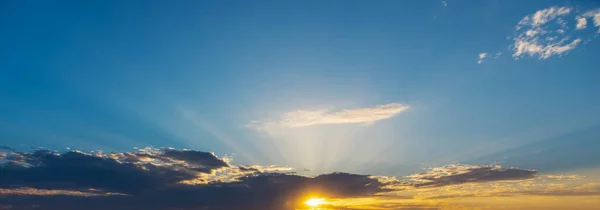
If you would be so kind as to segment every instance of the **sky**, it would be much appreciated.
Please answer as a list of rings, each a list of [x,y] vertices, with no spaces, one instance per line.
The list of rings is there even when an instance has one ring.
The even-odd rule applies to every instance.
[[[600,2],[582,0],[480,1],[434,0],[412,1],[232,1],[7,1],[0,1],[0,165],[0,209],[77,209],[83,205],[119,209],[306,209],[305,199],[323,199],[320,209],[592,209],[600,204],[600,109],[598,59],[600,52]]]

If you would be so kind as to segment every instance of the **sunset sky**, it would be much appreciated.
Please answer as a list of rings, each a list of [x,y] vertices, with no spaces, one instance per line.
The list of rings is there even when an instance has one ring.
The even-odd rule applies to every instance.
[[[337,209],[596,209],[600,203],[600,1],[574,0],[491,0],[487,1],[427,0],[216,1],[165,1],[161,0],[95,1],[32,1],[0,0],[0,157],[0,209],[205,209],[228,210]]]

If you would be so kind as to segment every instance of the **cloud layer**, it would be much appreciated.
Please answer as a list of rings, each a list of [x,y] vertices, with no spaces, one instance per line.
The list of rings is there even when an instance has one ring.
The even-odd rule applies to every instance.
[[[137,151],[121,153],[88,153],[73,151],[61,153],[45,150],[26,152],[9,151],[0,160],[0,201],[7,209],[82,209],[172,209],[300,209],[306,207],[301,203],[311,194],[328,198],[328,209],[358,208],[368,201],[378,200],[371,208],[392,209],[409,206],[415,208],[428,207],[410,203],[416,198],[441,199],[452,197],[537,195],[560,195],[583,196],[598,195],[598,185],[583,183],[570,190],[566,187],[554,188],[547,183],[575,181],[583,181],[584,177],[573,175],[554,175],[536,176],[537,171],[502,167],[498,165],[451,165],[429,169],[400,179],[395,177],[363,175],[344,173],[330,173],[312,177],[297,175],[292,168],[273,166],[248,166],[232,165],[228,157],[219,157],[209,152],[168,148],[145,148]],[[520,186],[505,185],[516,182]],[[382,201],[377,198],[395,199]],[[484,190],[485,194],[473,194]],[[475,192],[470,189],[480,189]]]
[[[171,208],[184,209],[196,209],[203,206],[212,209],[291,209],[297,204],[293,201],[307,192],[321,192],[325,195],[335,197],[368,196],[383,191],[383,184],[370,176],[341,173],[324,174],[314,177],[295,175],[290,168],[273,166],[232,166],[227,158],[219,158],[212,153],[189,150],[177,150],[169,148],[156,149],[148,148],[134,152],[104,154],[100,152],[95,154],[72,151],[61,153],[45,150],[40,150],[28,153],[18,152],[10,152],[0,159],[0,203],[22,208],[34,204],[49,209],[80,209],[83,204],[88,209],[165,209]],[[237,200],[233,203],[229,200],[233,198]]]

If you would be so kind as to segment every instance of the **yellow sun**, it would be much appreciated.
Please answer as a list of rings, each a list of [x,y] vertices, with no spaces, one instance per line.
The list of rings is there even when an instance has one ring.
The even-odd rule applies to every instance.
[[[312,198],[305,202],[305,204],[309,205],[310,206],[315,207],[323,203],[324,203],[325,198]]]

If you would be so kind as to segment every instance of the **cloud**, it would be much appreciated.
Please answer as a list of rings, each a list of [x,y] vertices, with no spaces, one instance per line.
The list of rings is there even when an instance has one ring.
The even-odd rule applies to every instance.
[[[567,28],[566,22],[561,17],[565,16],[571,13],[572,9],[567,7],[551,7],[535,12],[534,14],[526,16],[517,24],[517,35],[514,39],[514,43],[512,48],[514,52],[513,57],[518,58],[526,55],[542,59],[546,59],[554,55],[561,55],[577,47],[577,46],[581,41],[581,39],[577,38],[562,37],[562,35]],[[548,24],[552,22],[556,23],[551,28]]]
[[[182,161],[199,166],[205,168],[210,171],[211,170],[229,166],[228,163],[218,158],[215,154],[206,152],[187,150],[179,150],[169,149],[162,154],[162,157],[173,158],[171,159]]]
[[[226,157],[218,158],[214,153],[191,150],[179,150],[171,148],[145,148],[134,152],[116,153],[86,153],[78,151],[70,151],[63,153],[46,150],[41,150],[30,152],[11,152],[4,156],[0,165],[0,203],[10,205],[17,209],[32,204],[40,205],[43,209],[81,209],[81,205],[89,209],[164,209],[172,208],[185,209],[209,208],[214,209],[288,209],[298,205],[294,199],[300,198],[307,192],[321,192],[322,196],[337,197],[370,196],[380,192],[385,192],[384,184],[369,176],[344,173],[325,174],[314,177],[295,175],[292,168],[276,166],[238,166],[229,164],[230,159]],[[233,197],[237,202],[230,202]]]
[[[376,121],[390,118],[410,108],[409,106],[397,103],[389,103],[391,104],[378,105],[374,107],[342,110],[338,112],[330,112],[324,109],[320,110],[301,110],[285,113],[278,122],[270,122],[252,121],[248,126],[253,128],[262,129],[277,126],[292,128],[320,125],[333,124],[354,124],[359,123],[370,124]]]
[[[90,189],[86,191],[66,190],[56,190],[38,189],[26,187],[17,188],[5,189],[0,188],[0,196],[15,195],[25,195],[48,196],[60,195],[73,196],[81,196],[85,197],[100,196],[128,196],[125,194],[120,193],[104,192],[99,192],[93,189]]]
[[[580,30],[587,28],[587,18],[592,18],[599,21],[594,25],[599,27],[600,23],[599,9],[593,10],[577,15],[577,11],[569,7],[550,7],[536,12],[521,19],[517,25],[515,34],[511,48],[513,52],[513,58],[518,59],[526,56],[541,59],[547,59],[553,56],[561,56],[576,48],[581,45],[586,35]],[[567,20],[577,20],[575,24]],[[575,30],[572,29],[571,25],[575,25]]]
[[[431,168],[423,172],[414,174],[407,176],[403,179],[399,179],[395,177],[385,176],[371,176],[384,185],[380,188],[391,191],[406,191],[445,187],[466,184],[478,184],[494,182],[521,180],[529,180],[536,177],[537,170],[529,170],[514,168],[506,168],[499,165],[474,165],[452,164],[447,166]]]
[[[479,58],[477,62],[479,64],[481,64],[486,57],[487,57],[487,53],[480,53],[478,56]]]
[[[594,205],[600,203],[600,183],[587,181],[576,175],[542,175],[530,176],[534,170],[525,170],[514,168],[503,168],[499,166],[484,166],[451,165],[447,166],[429,169],[424,172],[407,176],[405,180],[400,180],[394,177],[380,176],[374,176],[391,191],[380,193],[375,197],[343,198],[329,202],[336,204],[346,204],[358,209],[362,208],[367,209],[473,209],[487,208],[494,206],[500,209],[547,209],[546,201],[553,200],[558,202],[550,205],[559,209],[571,209],[576,208],[568,201],[572,199],[580,201],[585,200],[596,200],[595,204],[589,203],[576,207],[580,209],[594,209]],[[471,199],[476,202],[476,206],[469,205],[463,206],[465,199]],[[505,202],[499,203],[493,203],[499,198]],[[527,201],[528,205],[523,205],[520,201]],[[541,199],[543,203],[531,201]],[[447,179],[455,181],[446,182]]]
[[[598,184],[589,182],[577,175],[550,175],[536,176],[537,171],[514,168],[507,168],[497,165],[451,165],[429,169],[400,179],[396,177],[363,175],[337,172],[310,177],[296,174],[294,169],[280,166],[234,165],[229,157],[219,157],[212,153],[192,150],[167,148],[144,148],[133,152],[115,153],[70,151],[62,153],[45,150],[29,152],[9,152],[0,166],[0,203],[13,209],[29,209],[34,207],[40,209],[109,209],[208,209],[221,210],[232,209],[261,210],[304,209],[303,203],[309,194],[327,198],[327,209],[397,209],[408,208],[417,209],[436,208],[443,205],[434,199],[501,196],[505,197],[526,195],[541,196],[600,196]],[[579,182],[572,185],[567,185],[571,182]]]
[[[3,158],[5,163],[0,169],[2,176],[0,180],[0,187],[20,186],[47,189],[59,186],[63,189],[66,188],[81,189],[96,188],[129,194],[176,183],[180,181],[197,178],[197,174],[210,172],[227,166],[226,162],[209,153],[204,153],[192,151],[180,151],[176,153],[172,150],[157,150],[145,149],[137,152],[102,154],[89,154],[78,151],[71,151],[63,153],[58,153],[46,150],[40,150],[29,153],[13,152]]]
[[[554,20],[561,16],[568,14],[571,12],[571,8],[565,7],[551,7],[549,8],[540,10],[533,14],[534,15],[527,16],[521,20],[519,24],[522,25],[530,25],[534,27],[538,27],[543,25],[549,22],[550,21]]]
[[[446,1],[441,1],[444,7],[446,7],[448,5]]]
[[[531,187],[524,187],[518,186],[523,183],[512,184],[507,183],[503,183],[499,184],[467,185],[434,189],[420,194],[419,198],[432,199],[465,198],[470,197],[476,197],[480,198],[485,197],[514,197],[531,195],[532,196],[599,196],[600,192],[598,183],[591,183],[573,186],[560,184],[537,184]],[[439,192],[443,190],[447,192]]]
[[[599,27],[598,31],[596,32],[600,33],[600,8],[592,10],[590,10],[586,12],[582,15],[582,18],[589,18],[593,19],[595,28],[596,27]],[[587,24],[587,19],[586,22]],[[579,19],[578,20],[579,22]]]
[[[419,187],[442,186],[459,184],[477,182],[484,182],[504,180],[516,180],[533,178],[537,171],[533,170],[526,170],[514,168],[504,168],[498,165],[488,166],[455,165],[433,168],[426,172],[414,174],[409,176],[410,180],[414,182],[414,186]]]
[[[583,17],[582,18],[578,18],[577,21],[576,29],[585,29],[587,26],[587,19]]]
[[[558,180],[571,180],[587,178],[585,176],[575,175],[545,175],[542,177],[546,178]]]

